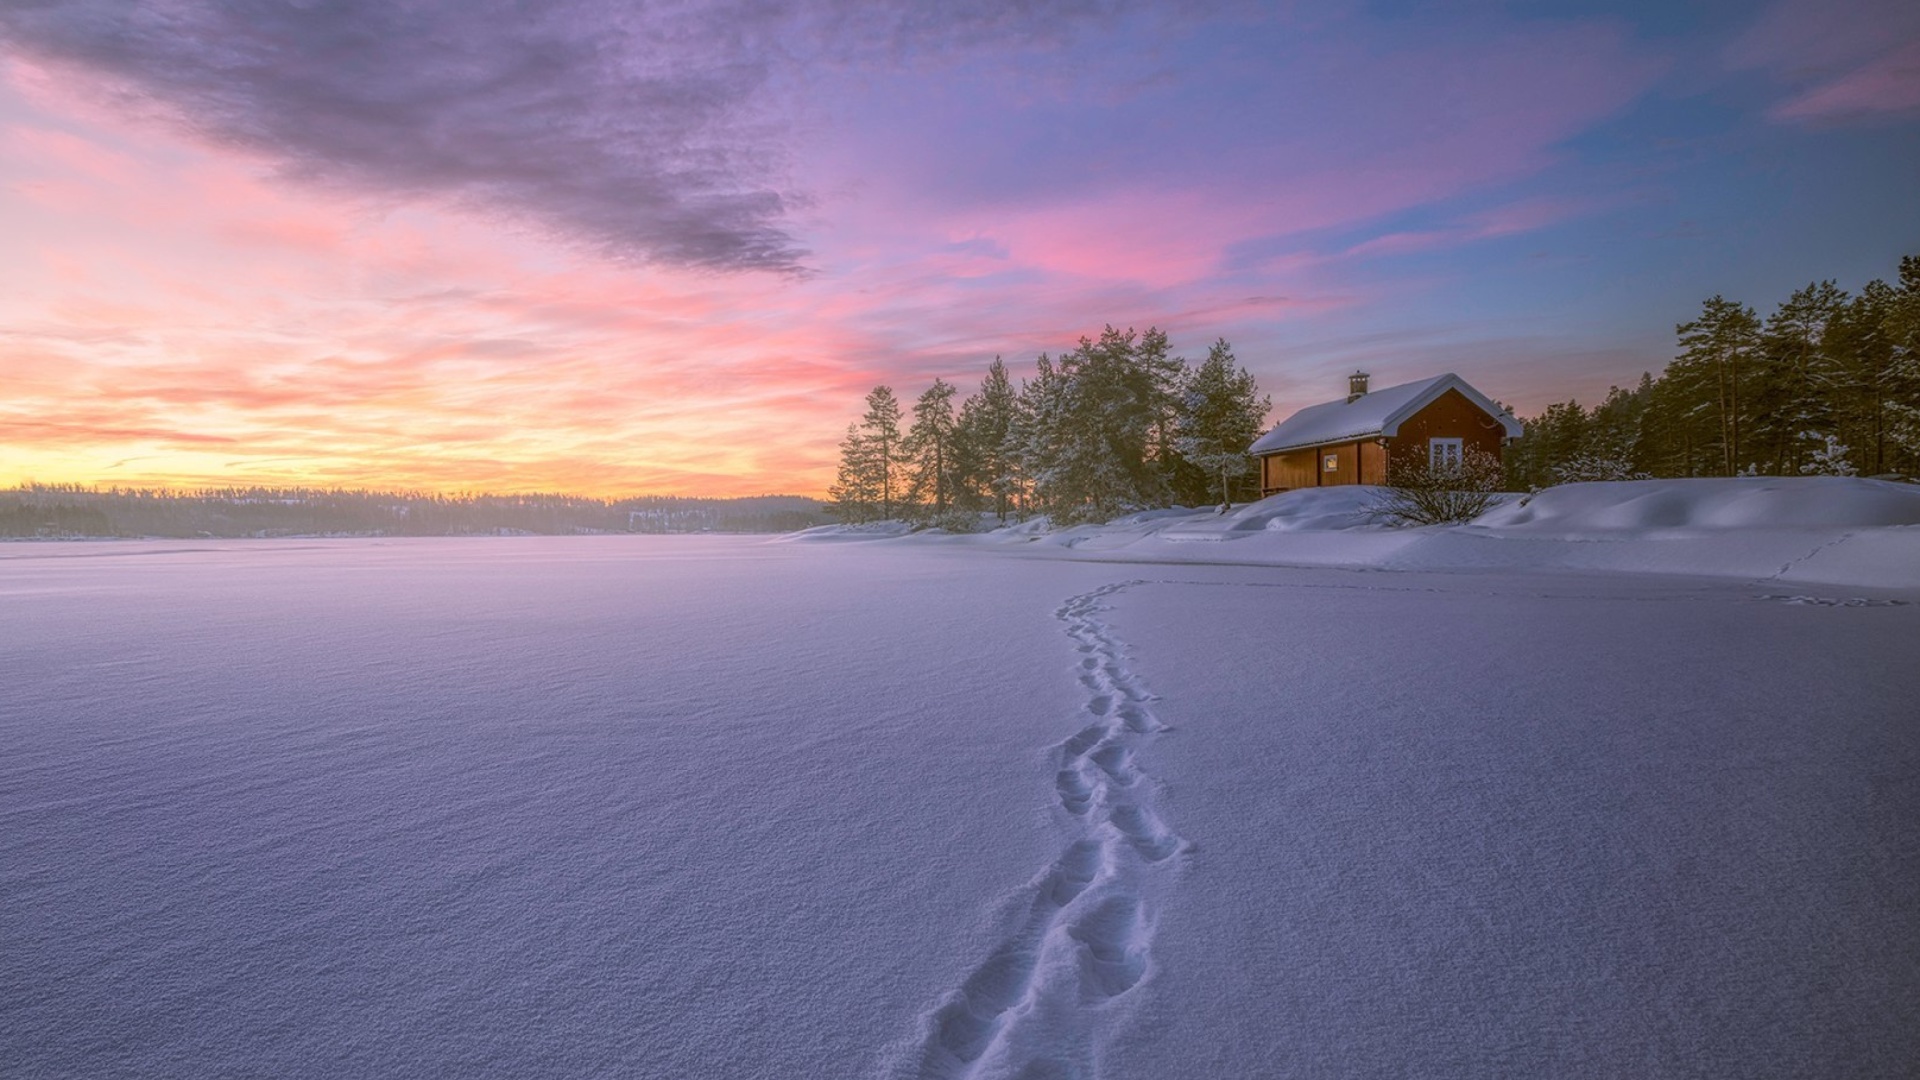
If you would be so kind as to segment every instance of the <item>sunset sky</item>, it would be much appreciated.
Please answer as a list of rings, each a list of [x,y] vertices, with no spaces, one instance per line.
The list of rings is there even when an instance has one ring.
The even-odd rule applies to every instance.
[[[1814,277],[1855,289],[1920,250],[1920,5],[1907,0],[1754,3],[1148,4],[1069,0],[785,4],[458,0],[13,0],[0,20],[0,483],[255,484],[619,494],[820,494],[865,390],[886,381],[909,399],[940,375],[970,392],[996,353],[1017,372],[1107,324],[1164,327],[1189,358],[1225,335],[1283,414],[1342,392],[1346,370],[1369,368],[1378,386],[1453,370],[1525,414],[1573,395],[1587,402],[1669,359],[1674,327],[1716,291],[1765,309]]]

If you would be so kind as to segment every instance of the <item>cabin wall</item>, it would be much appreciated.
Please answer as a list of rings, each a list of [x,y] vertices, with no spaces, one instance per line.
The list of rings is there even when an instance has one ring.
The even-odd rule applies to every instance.
[[[1454,388],[1448,391],[1406,420],[1390,443],[1387,454],[1393,464],[1407,462],[1423,466],[1428,459],[1428,442],[1434,438],[1461,438],[1465,449],[1477,448],[1499,459],[1505,432],[1500,422],[1480,409]]]
[[[1312,487],[1318,483],[1315,454],[1311,449],[1280,454],[1261,456],[1261,486],[1263,495],[1304,487]]]
[[[1367,440],[1358,444],[1359,456],[1359,483],[1375,485],[1386,483],[1387,448],[1376,440]]]
[[[1319,484],[1324,487],[1359,483],[1358,466],[1358,443],[1344,443],[1325,446],[1316,449],[1315,455],[1319,470]]]

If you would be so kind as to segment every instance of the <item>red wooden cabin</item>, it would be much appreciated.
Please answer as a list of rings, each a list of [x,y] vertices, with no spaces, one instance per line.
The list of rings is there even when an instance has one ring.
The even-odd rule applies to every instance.
[[[1521,422],[1452,373],[1369,393],[1367,373],[1357,371],[1350,379],[1350,393],[1345,399],[1314,405],[1296,412],[1254,443],[1249,452],[1259,460],[1262,496],[1304,487],[1385,483],[1389,463],[1409,458],[1433,463],[1456,462],[1469,447],[1497,455],[1505,443],[1522,435]]]

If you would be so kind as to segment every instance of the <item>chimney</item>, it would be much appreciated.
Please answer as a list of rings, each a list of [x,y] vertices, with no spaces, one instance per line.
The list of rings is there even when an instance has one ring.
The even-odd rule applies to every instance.
[[[1356,370],[1349,378],[1349,394],[1347,398],[1347,403],[1353,403],[1368,393],[1369,374],[1363,371]]]

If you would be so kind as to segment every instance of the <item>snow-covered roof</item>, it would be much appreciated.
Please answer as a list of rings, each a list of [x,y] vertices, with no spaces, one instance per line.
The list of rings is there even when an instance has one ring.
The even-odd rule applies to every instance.
[[[1430,379],[1379,389],[1349,402],[1346,398],[1301,409],[1255,442],[1248,452],[1260,455],[1360,439],[1395,436],[1402,423],[1451,389],[1459,392],[1480,409],[1500,420],[1509,438],[1519,438],[1523,432],[1521,424],[1455,374],[1448,373]]]

